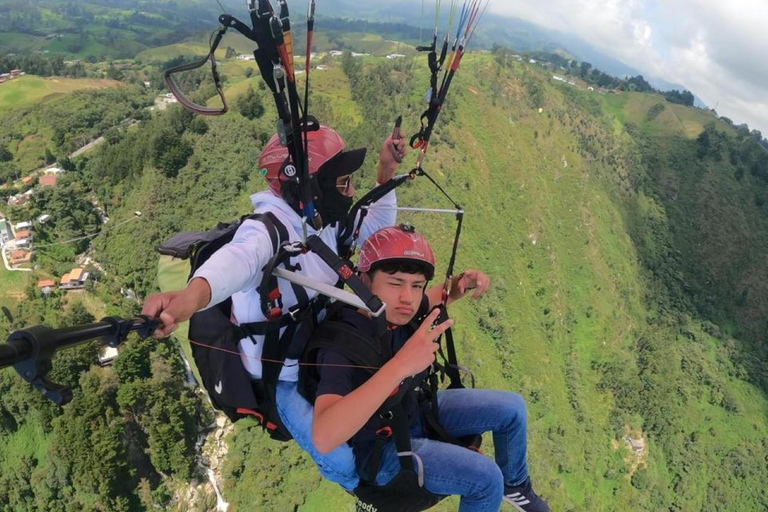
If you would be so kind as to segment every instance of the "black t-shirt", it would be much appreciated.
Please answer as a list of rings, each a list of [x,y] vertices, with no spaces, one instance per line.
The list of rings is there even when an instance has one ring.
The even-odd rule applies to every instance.
[[[370,372],[360,368],[349,368],[336,365],[353,365],[353,362],[343,355],[330,349],[321,349],[317,356],[317,369],[319,377],[316,396],[331,394],[345,396],[364,384],[371,376]],[[375,414],[348,442],[355,452],[357,471],[362,475],[374,447],[376,430],[380,427],[380,419]],[[425,295],[413,321],[407,325],[398,328],[392,331],[391,341],[393,354],[402,348],[429,311],[429,302]],[[416,390],[406,395],[402,403],[409,418],[409,427],[418,427],[421,417]],[[376,333],[376,327],[375,322],[369,319],[354,322],[367,336],[374,337]]]

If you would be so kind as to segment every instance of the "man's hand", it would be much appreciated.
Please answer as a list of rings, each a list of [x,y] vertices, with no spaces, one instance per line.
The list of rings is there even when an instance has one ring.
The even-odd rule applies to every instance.
[[[434,309],[425,319],[421,325],[398,352],[392,360],[401,375],[401,380],[421,372],[432,364],[439,346],[435,341],[440,335],[453,325],[453,320],[450,319],[436,326],[432,326],[439,316],[439,309]]]
[[[158,317],[163,325],[154,331],[153,337],[159,339],[167,337],[178,328],[178,324],[187,320],[197,311],[207,305],[210,300],[211,294],[210,288],[206,280],[201,278],[194,278],[184,290],[150,295],[145,302],[141,313],[154,318]]]
[[[463,296],[471,290],[475,290],[471,298],[475,300],[479,298],[486,293],[490,285],[490,280],[486,274],[481,271],[472,269],[466,269],[459,277],[459,278],[455,284],[457,291]]]
[[[404,138],[393,139],[391,134],[382,144],[380,152],[380,156],[377,177],[377,183],[381,184],[386,182],[393,178],[398,167],[405,157],[407,150],[407,145]]]

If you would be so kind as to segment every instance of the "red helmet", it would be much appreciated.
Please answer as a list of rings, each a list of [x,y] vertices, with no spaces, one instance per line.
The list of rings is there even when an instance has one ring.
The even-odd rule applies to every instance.
[[[435,261],[433,252],[426,240],[421,234],[417,234],[412,226],[402,225],[384,228],[377,231],[367,238],[361,248],[357,267],[360,272],[369,272],[374,265],[386,262],[412,262],[423,266],[428,280],[434,276]]]
[[[329,127],[320,124],[319,129],[308,131],[308,151],[309,171],[310,179],[322,170],[323,174],[329,177],[336,177],[353,173],[362,165],[365,155],[365,149],[361,149],[344,152],[344,141],[338,133]],[[259,168],[264,175],[272,191],[278,196],[282,196],[282,182],[293,181],[296,171],[291,165],[287,165],[289,158],[289,149],[281,145],[278,135],[274,134],[269,140],[262,151],[258,161]]]

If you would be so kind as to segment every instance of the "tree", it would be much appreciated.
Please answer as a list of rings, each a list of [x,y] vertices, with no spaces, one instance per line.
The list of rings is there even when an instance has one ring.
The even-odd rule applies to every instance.
[[[245,117],[252,120],[262,117],[265,110],[262,101],[261,96],[255,92],[253,88],[249,86],[247,92],[236,99],[236,109]]]
[[[229,59],[234,57],[238,54],[237,53],[233,47],[227,46],[225,53],[225,59]]]
[[[172,178],[176,176],[179,170],[185,166],[193,151],[192,145],[172,129],[164,129],[154,141],[153,146],[153,159],[156,167],[162,171],[167,177]]]

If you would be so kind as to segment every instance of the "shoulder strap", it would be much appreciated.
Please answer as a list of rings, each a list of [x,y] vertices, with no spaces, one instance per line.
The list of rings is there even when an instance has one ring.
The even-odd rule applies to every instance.
[[[255,213],[241,219],[240,225],[246,220],[252,220],[261,222],[267,230],[269,235],[273,254],[277,252],[281,244],[288,240],[289,236],[286,228],[276,217],[273,213],[269,212],[263,213]]]

